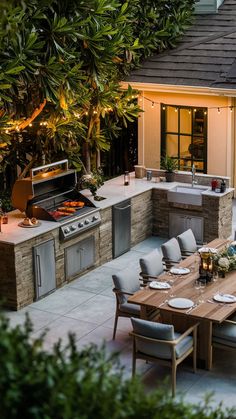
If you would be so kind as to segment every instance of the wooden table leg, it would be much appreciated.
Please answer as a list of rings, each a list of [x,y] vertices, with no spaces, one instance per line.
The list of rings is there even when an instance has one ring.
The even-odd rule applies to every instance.
[[[142,306],[141,304],[141,310],[140,315],[141,319],[152,321],[159,321],[160,319],[160,311],[154,307],[152,308],[153,307]]]

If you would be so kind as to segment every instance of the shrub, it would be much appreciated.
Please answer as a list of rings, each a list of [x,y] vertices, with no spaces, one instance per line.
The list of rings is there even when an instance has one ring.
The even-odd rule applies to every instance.
[[[138,378],[134,380],[125,380],[117,359],[113,356],[106,355],[105,350],[92,345],[79,352],[76,349],[74,336],[70,334],[68,346],[63,351],[59,341],[50,353],[43,350],[44,335],[34,341],[30,338],[32,327],[28,318],[23,328],[17,327],[11,329],[7,320],[1,316],[0,323],[0,419],[25,418],[62,419],[113,419],[128,418],[132,419],[157,418],[167,419],[176,418],[188,419],[215,418],[235,418],[236,412],[232,410],[224,413],[221,406],[214,410],[204,403],[200,406],[189,405],[172,399],[167,392],[154,392],[146,394]]]

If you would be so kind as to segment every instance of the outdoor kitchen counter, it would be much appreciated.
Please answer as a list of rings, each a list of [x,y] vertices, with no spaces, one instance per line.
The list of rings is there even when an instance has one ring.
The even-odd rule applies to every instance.
[[[149,181],[145,179],[136,179],[134,172],[130,174],[130,185],[124,187],[124,180],[123,176],[120,176],[105,182],[103,186],[99,188],[97,194],[105,198],[104,200],[99,201],[95,201],[91,195],[90,191],[86,190],[81,191],[82,194],[90,199],[101,210],[109,208],[118,203],[130,198],[132,198],[145,192],[153,189],[164,190],[168,190],[178,185],[192,186],[188,184],[177,182],[156,182],[155,180]],[[2,224],[2,231],[0,234],[0,242],[16,245],[53,230],[58,228],[61,224],[60,222],[48,221],[40,220],[40,226],[33,228],[25,228],[18,226],[19,222],[23,221],[25,215],[16,209],[15,211],[8,213],[8,224]],[[229,194],[233,194],[234,188],[227,188],[224,193],[216,193],[210,190],[206,190],[203,195],[219,199]],[[195,188],[200,187],[200,185],[196,185]],[[72,221],[73,217],[69,219]],[[65,219],[64,225],[67,221]]]

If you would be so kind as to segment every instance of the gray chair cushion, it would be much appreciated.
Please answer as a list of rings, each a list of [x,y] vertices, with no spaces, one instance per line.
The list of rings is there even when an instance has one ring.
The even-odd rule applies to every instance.
[[[126,292],[132,294],[136,292],[136,291],[140,289],[140,286],[139,277],[135,269],[126,268],[126,269],[120,271],[116,274],[112,275],[114,285],[116,289],[121,291],[122,292]],[[127,300],[128,296],[122,296],[124,297],[120,298],[120,303],[125,303]]]
[[[147,275],[156,276],[161,275],[159,274],[163,273],[163,268],[162,257],[160,253],[157,249],[154,249],[154,250],[141,258],[140,259],[140,265],[142,273]]]
[[[218,324],[213,326],[212,337],[212,342],[216,342],[230,346],[236,347],[236,325],[228,323],[223,323],[218,325]],[[232,319],[232,320],[236,321],[236,317],[235,315]]]
[[[177,339],[180,335],[179,333],[175,333],[173,325],[164,324],[147,321],[140,319],[135,319],[131,318],[132,323],[134,332],[140,335],[153,338],[167,340],[172,340]],[[166,343],[154,342],[146,342],[142,340],[137,338],[136,343],[136,347],[138,351],[144,354],[155,357],[165,359],[171,359],[171,349],[170,345]],[[185,353],[193,346],[193,340],[191,336],[186,336],[180,343],[176,345],[175,351],[177,359]]]
[[[161,245],[161,247],[163,255],[164,258],[175,262],[180,262],[182,258],[181,252],[180,249],[179,244],[176,238],[173,238]]]
[[[230,340],[222,339],[217,337],[213,337],[212,340],[213,343],[217,343],[231,348],[236,348],[236,342],[234,342]]]
[[[178,240],[181,251],[186,252],[195,253],[193,252],[197,251],[197,245],[194,234],[193,233],[191,229],[189,229],[177,236],[177,240]]]
[[[140,316],[140,306],[130,303],[124,303],[120,305],[120,309],[124,312],[131,315],[136,315]]]

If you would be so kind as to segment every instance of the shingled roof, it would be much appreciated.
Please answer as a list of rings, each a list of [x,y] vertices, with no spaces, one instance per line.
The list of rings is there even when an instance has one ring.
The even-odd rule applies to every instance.
[[[154,55],[143,63],[140,68],[134,71],[128,79],[129,82],[162,84],[171,85],[194,86],[222,89],[236,89],[236,0],[225,0],[219,9],[218,14],[202,15],[197,15],[192,26],[187,31],[181,42],[175,49],[166,51],[165,53]]]

